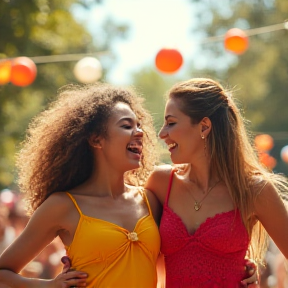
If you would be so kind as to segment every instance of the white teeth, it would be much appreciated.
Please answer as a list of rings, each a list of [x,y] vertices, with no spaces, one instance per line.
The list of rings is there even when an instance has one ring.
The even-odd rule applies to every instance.
[[[142,152],[142,141],[135,141],[133,142],[132,142],[127,145],[127,149],[132,152],[137,154],[141,154]]]
[[[172,148],[176,147],[177,144],[175,143],[171,144],[168,144],[169,149],[170,148]]]

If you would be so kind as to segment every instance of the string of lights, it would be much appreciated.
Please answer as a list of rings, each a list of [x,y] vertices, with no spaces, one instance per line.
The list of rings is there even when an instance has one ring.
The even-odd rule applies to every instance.
[[[98,51],[96,52],[69,54],[52,55],[42,56],[36,56],[28,57],[36,64],[40,64],[58,62],[64,62],[77,61],[87,56],[96,57],[107,55],[111,53],[108,51]],[[285,22],[272,25],[251,29],[242,30],[248,37],[260,34],[272,32],[285,29],[288,30],[288,20],[283,21]],[[224,35],[207,37],[199,41],[201,45],[202,44],[214,42],[221,41],[225,38],[225,33]],[[13,58],[2,58],[0,61],[10,60]]]
[[[97,51],[95,52],[72,54],[51,55],[41,56],[23,56],[11,58],[0,59],[0,86],[10,82],[14,85],[23,87],[31,84],[35,80],[37,72],[36,64],[40,64],[78,61],[75,66],[73,71],[76,78],[83,83],[91,83],[99,80],[102,76],[102,67],[100,61],[96,58],[111,54],[111,51]],[[258,28],[242,30],[238,28],[230,28],[224,35],[208,37],[204,39],[200,40],[200,44],[210,43],[217,41],[223,41],[225,49],[228,51],[238,55],[243,54],[248,48],[249,44],[248,40],[250,36],[271,32],[279,30],[288,29],[288,22],[284,20],[284,22],[268,26]],[[158,52],[155,58],[155,66],[160,72],[170,74],[177,72],[184,62],[181,52],[174,48],[161,48]]]
[[[73,72],[78,81],[84,83],[92,83],[98,81],[102,76],[102,67],[100,61],[96,59],[112,53],[109,51],[98,51],[89,53],[67,54],[58,55],[36,56],[31,57],[25,56],[12,58],[0,59],[0,86],[10,82],[14,85],[23,87],[32,84],[36,77],[37,73],[37,69],[36,64],[40,64],[51,63],[77,61],[74,67]],[[236,28],[229,29],[224,35],[208,37],[199,41],[202,44],[220,41],[223,41],[225,49],[237,55],[243,54],[248,48],[249,44],[248,38],[252,36],[282,30],[288,30],[288,21],[283,21],[285,22],[258,28],[243,30]],[[183,58],[181,53],[177,49],[171,48],[162,48],[157,54],[155,58],[155,66],[161,72],[171,74],[177,72],[183,64]],[[274,145],[274,139],[286,139],[286,135],[272,135],[260,133],[255,139],[256,146],[260,154],[261,162],[268,167],[272,169],[276,166],[276,159],[268,154]],[[288,144],[281,149],[281,157],[284,162],[288,163]]]

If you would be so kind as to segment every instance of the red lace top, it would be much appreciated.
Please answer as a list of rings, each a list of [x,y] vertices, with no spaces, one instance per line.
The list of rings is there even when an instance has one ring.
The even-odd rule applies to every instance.
[[[168,206],[168,202],[174,171],[172,171],[167,194],[163,209],[163,213],[160,226],[161,244],[161,251],[164,255],[166,268],[166,288],[213,288],[232,288],[241,287],[240,282],[244,277],[244,259],[249,243],[249,237],[241,218],[239,211],[235,210],[218,214],[213,217],[207,219],[199,227],[194,234],[190,235],[180,217]]]

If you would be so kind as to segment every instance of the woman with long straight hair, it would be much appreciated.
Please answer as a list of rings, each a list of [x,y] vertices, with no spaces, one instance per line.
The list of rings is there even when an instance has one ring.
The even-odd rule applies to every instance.
[[[145,187],[156,195],[163,206],[163,212],[160,226],[161,244],[161,251],[164,255],[166,271],[166,288],[191,287],[195,288],[212,287],[230,288],[241,287],[240,281],[246,276],[243,267],[247,257],[252,258],[260,264],[266,250],[267,232],[287,259],[288,257],[288,214],[282,196],[287,196],[287,179],[268,170],[261,164],[247,134],[243,119],[230,92],[225,90],[217,81],[205,78],[194,78],[174,85],[169,91],[165,109],[164,124],[159,133],[159,137],[167,144],[173,166],[167,165],[157,167],[150,177]]]

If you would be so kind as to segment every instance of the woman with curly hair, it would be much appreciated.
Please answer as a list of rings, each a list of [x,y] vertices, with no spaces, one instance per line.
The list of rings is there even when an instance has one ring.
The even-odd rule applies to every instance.
[[[154,153],[156,140],[151,117],[141,105],[142,98],[136,95],[132,89],[116,87],[106,84],[79,86],[71,85],[61,90],[56,100],[33,120],[28,129],[27,136],[22,149],[18,154],[17,165],[19,172],[19,184],[21,191],[27,195],[31,218],[23,232],[0,257],[0,282],[7,287],[85,287],[157,287],[156,263],[160,247],[160,236],[153,215],[157,221],[160,216],[157,203],[152,193],[141,188],[154,165],[156,157]],[[17,273],[57,236],[61,238],[75,271],[60,274],[54,280],[26,279]]]
[[[288,196],[287,178],[272,173],[262,166],[250,142],[239,110],[230,94],[216,81],[204,78],[195,78],[174,85],[169,91],[165,111],[164,124],[159,133],[159,137],[167,144],[174,166],[160,166],[151,174],[145,187],[154,193],[163,205],[163,212],[160,225],[161,250],[165,258],[167,288],[189,287],[197,288],[212,287],[231,288],[242,287],[240,283],[245,274],[243,268],[248,249],[248,257],[261,261],[265,251],[267,231],[286,258],[288,258],[288,213],[280,194]]]

